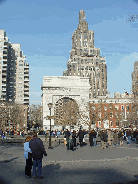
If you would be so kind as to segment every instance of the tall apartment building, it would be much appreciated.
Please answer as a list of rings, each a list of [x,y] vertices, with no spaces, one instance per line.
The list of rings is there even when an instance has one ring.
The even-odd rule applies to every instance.
[[[94,31],[92,31],[88,30],[88,24],[85,20],[85,14],[84,10],[80,10],[79,15],[79,23],[77,28],[74,32],[72,36],[72,49],[70,53],[70,58],[67,63],[67,70],[63,72],[63,76],[70,76],[75,75],[73,76],[89,77],[89,81],[91,86],[90,94],[90,98],[95,98],[99,96],[106,96],[107,94],[107,66],[105,60],[105,58],[100,56],[100,49],[94,47]]]
[[[137,60],[134,64],[134,70],[131,75],[132,77],[132,90],[135,97],[138,97],[138,62]]]
[[[6,32],[4,30],[0,30],[0,96],[2,101],[9,102],[15,102],[19,104],[29,105],[29,65],[30,64],[26,63],[26,58],[24,54],[23,56],[23,53],[20,48],[22,46],[19,44],[11,44],[6,36]]]

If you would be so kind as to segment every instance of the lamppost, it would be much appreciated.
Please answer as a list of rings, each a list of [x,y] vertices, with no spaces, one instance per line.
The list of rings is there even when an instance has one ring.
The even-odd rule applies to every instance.
[[[49,141],[49,145],[48,149],[52,149],[51,142],[51,109],[53,104],[51,103],[48,104],[48,105],[50,112],[50,117],[49,115],[50,123],[50,132]]]

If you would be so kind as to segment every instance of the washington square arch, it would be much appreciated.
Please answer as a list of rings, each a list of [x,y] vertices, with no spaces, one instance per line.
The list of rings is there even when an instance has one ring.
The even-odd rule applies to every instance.
[[[52,102],[53,106],[51,109],[51,116],[55,116],[52,120],[51,118],[51,124],[52,126],[57,124],[61,126],[63,122],[72,124],[80,125],[85,122],[87,121],[88,123],[89,119],[89,112],[88,108],[89,98],[89,92],[90,88],[89,79],[88,77],[70,76],[56,76],[48,77],[50,76],[46,76],[44,77],[43,78],[43,84],[42,88],[43,94],[42,93],[43,113],[43,128],[44,130],[49,129],[50,123],[49,119],[46,117],[50,115],[48,104]]]

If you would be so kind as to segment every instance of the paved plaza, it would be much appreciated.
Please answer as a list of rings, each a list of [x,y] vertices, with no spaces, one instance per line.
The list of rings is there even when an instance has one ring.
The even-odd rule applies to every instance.
[[[41,180],[30,178],[26,178],[24,172],[25,164],[25,160],[23,156],[24,152],[23,145],[6,145],[0,146],[0,179],[1,183],[10,184],[20,184],[27,183],[25,184],[36,183],[46,183],[53,184],[60,183],[64,184],[73,183],[125,183],[129,182],[130,183],[134,183],[132,182],[138,183],[137,178],[133,176],[138,174],[138,145],[134,143],[131,145],[127,145],[125,141],[123,145],[118,145],[109,147],[105,150],[101,150],[100,144],[94,147],[90,147],[88,144],[82,147],[78,146],[74,151],[67,151],[66,147],[62,144],[53,148],[52,150],[48,149],[48,145],[44,143],[48,156],[43,158],[43,163],[42,174],[45,178]]]

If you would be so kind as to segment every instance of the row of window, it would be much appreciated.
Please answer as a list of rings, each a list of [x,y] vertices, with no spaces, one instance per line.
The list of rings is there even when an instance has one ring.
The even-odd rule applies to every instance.
[[[115,105],[115,109],[119,110],[119,105]],[[124,110],[125,106],[123,105],[121,105],[121,110]],[[126,110],[129,110],[129,105],[126,105]],[[107,106],[104,106],[104,110],[107,110]],[[110,106],[110,110],[113,110],[113,108],[114,107]],[[95,106],[92,106],[93,110],[95,110]],[[98,109],[101,109],[101,107],[98,107]]]
[[[110,126],[113,127],[114,122],[112,121],[110,121]],[[101,127],[101,121],[98,121],[98,127]],[[118,126],[119,126],[119,122],[115,122],[115,125]],[[104,123],[104,122],[103,121],[103,123]]]

